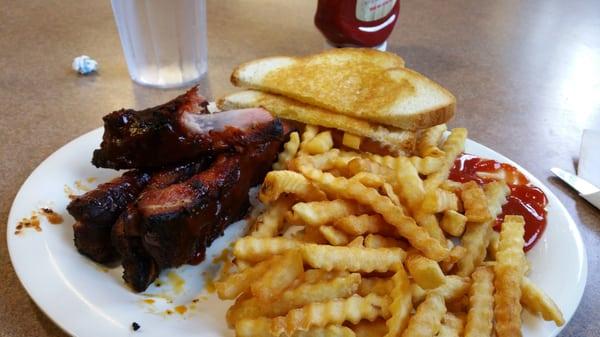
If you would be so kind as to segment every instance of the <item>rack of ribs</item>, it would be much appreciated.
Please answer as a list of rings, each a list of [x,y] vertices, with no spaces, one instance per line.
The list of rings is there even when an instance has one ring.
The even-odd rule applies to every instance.
[[[121,176],[74,200],[67,208],[75,218],[75,245],[81,253],[100,263],[112,262],[121,256],[125,282],[135,291],[144,291],[154,280],[162,269],[200,262],[204,259],[206,247],[222,234],[227,226],[243,217],[249,209],[248,191],[251,187],[259,184],[270,169],[291,127],[261,108],[226,111],[212,114],[208,113],[206,101],[195,88],[163,105],[139,111],[121,109],[104,117],[105,128],[101,147],[94,151],[92,162],[95,166],[118,169],[132,169]]]
[[[240,151],[254,143],[259,143],[279,138],[282,132],[282,123],[273,117],[264,109],[247,109],[226,111],[213,114],[208,113],[206,99],[199,94],[196,87],[165,104],[139,111],[124,109],[112,112],[104,117],[104,134],[100,148],[94,151],[92,162],[95,166],[107,168],[120,169],[142,168],[148,169],[172,165],[197,158],[203,155],[212,155],[223,152]]]

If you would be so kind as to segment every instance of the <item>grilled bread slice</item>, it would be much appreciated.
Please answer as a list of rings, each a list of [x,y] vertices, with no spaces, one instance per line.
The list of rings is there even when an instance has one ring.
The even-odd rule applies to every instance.
[[[336,113],[282,96],[254,90],[248,90],[231,94],[218,100],[216,105],[222,110],[227,110],[251,107],[263,107],[274,115],[281,118],[340,130],[376,141],[393,153],[402,154],[413,153],[416,139],[416,132],[397,129],[393,127],[386,127],[363,120]]]
[[[455,107],[455,97],[441,86],[415,71],[403,67],[404,61],[394,54],[364,49],[343,48],[305,57],[273,57],[256,60],[237,66],[230,79],[234,85],[279,94],[301,102],[320,107],[342,114],[360,119],[410,130],[422,129],[447,122],[453,115]]]

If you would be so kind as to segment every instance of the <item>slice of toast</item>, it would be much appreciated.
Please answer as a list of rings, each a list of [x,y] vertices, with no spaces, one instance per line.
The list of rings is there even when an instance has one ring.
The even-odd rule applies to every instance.
[[[218,100],[216,105],[222,110],[227,110],[252,107],[263,107],[274,115],[281,118],[340,130],[371,139],[380,143],[391,151],[397,153],[413,153],[417,134],[413,131],[401,130],[391,127],[386,127],[366,121],[343,115],[334,113],[325,109],[309,105],[283,96],[252,90],[248,90],[231,94]]]
[[[415,71],[403,67],[404,61],[394,54],[366,49],[343,48],[305,57],[275,57],[260,59],[240,65],[233,72],[231,80],[234,85],[279,94],[303,102],[349,116],[410,130],[422,129],[447,122],[453,115],[455,107],[455,97],[441,86]]]

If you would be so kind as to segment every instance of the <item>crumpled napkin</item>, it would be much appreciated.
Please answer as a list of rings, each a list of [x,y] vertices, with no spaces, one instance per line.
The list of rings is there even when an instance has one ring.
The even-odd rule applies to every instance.
[[[91,73],[97,70],[98,65],[97,61],[93,60],[93,59],[86,55],[80,55],[82,56],[75,57],[72,63],[72,67],[73,69],[81,74],[86,75]]]
[[[583,133],[581,144],[578,168],[578,176],[586,180],[600,189],[600,130],[595,130],[585,129]],[[600,209],[600,191],[589,194],[581,194],[581,196],[597,208]]]

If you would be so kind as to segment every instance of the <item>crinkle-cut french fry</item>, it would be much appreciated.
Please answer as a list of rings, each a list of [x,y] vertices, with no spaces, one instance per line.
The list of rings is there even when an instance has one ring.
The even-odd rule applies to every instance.
[[[316,187],[302,175],[294,171],[281,170],[277,171],[272,171],[267,174],[260,190],[259,198],[264,204],[278,199],[282,193],[291,194],[297,196],[300,200],[310,201],[327,200],[326,195]]]
[[[520,337],[521,335],[521,285],[524,274],[523,262],[525,257],[523,251],[524,241],[523,237],[524,233],[524,219],[520,216],[506,215],[502,225],[496,263],[494,267],[495,277],[494,285],[496,290],[494,298],[495,302],[494,312],[495,324],[495,331],[498,336],[513,336]]]
[[[303,235],[299,238],[302,242],[307,243],[320,244],[324,244],[328,243],[327,239],[324,236],[319,229],[319,227],[311,226],[307,226],[304,228]]]
[[[434,293],[427,295],[427,296],[424,302],[423,302],[417,307],[416,312],[410,319],[407,327],[402,334],[402,337],[426,337],[435,336],[439,331],[441,327],[441,322],[446,312],[446,308],[444,299],[441,295]]]
[[[461,276],[469,276],[477,266],[481,264],[485,258],[487,248],[489,244],[492,233],[492,220],[484,223],[474,223],[468,222],[466,226],[465,232],[461,240],[462,246],[466,248],[467,252],[463,258],[458,261],[456,273]],[[502,210],[502,206],[505,202],[510,190],[505,182],[492,182],[484,185],[484,190],[488,203],[489,210],[493,220]]]
[[[255,229],[251,234],[252,236],[259,237],[272,237],[277,234],[283,222],[286,212],[290,209],[293,204],[293,199],[288,197],[282,197],[273,202],[271,206],[267,208],[264,212],[257,217],[255,225]]]
[[[345,298],[350,296],[356,292],[361,281],[360,274],[355,273],[341,276],[328,280],[322,280],[318,282],[308,283],[303,283],[294,288],[284,291],[276,301],[271,302],[267,305],[258,298],[254,297],[238,301],[228,310],[226,318],[229,325],[233,326],[242,319],[247,318],[255,318],[263,316],[272,318],[273,317],[284,315],[291,310],[307,305],[313,302],[322,302],[339,298]]]
[[[399,157],[396,159],[397,181],[399,192],[399,197],[406,201],[407,205],[413,210],[417,210],[419,206],[422,202],[425,195],[425,191],[423,182],[414,166],[410,162],[406,157]]]
[[[321,226],[332,222],[342,217],[359,213],[365,208],[355,202],[348,200],[336,199],[338,200],[311,202],[302,202],[295,204],[292,208],[295,215],[297,215],[304,224],[310,226]]]
[[[364,214],[362,215],[352,215],[346,216],[334,221],[333,225],[350,235],[355,236],[373,233],[379,233],[388,236],[399,236],[391,225],[387,224],[381,215],[377,214],[373,215]]]
[[[411,283],[411,291],[413,302],[416,305],[423,301],[426,295],[432,293],[436,293],[442,295],[447,303],[457,300],[467,294],[471,284],[470,278],[466,277],[462,277],[455,275],[447,275],[445,278],[444,284],[437,288],[428,290],[424,290],[417,283]]]
[[[330,244],[336,246],[340,246],[347,245],[350,241],[348,237],[345,233],[334,227],[330,226],[319,226],[319,230]]]
[[[298,331],[291,336],[293,337],[356,337],[355,333],[349,328],[344,326],[338,325],[330,325],[326,327],[320,327],[312,328],[306,331]]]
[[[561,311],[551,298],[547,295],[528,278],[524,277],[522,281],[522,290],[521,303],[528,311],[535,315],[541,315],[544,320],[549,321],[554,321],[558,327],[562,326],[565,322]]]
[[[290,170],[298,170],[298,165],[303,162],[309,162],[313,166],[321,170],[327,171],[334,169],[347,170],[348,163],[353,159],[360,156],[358,153],[343,151],[334,148],[324,153],[310,156],[304,155],[300,156],[289,163]]]
[[[437,213],[442,212],[448,210],[458,210],[458,197],[454,193],[441,189],[436,189],[431,192],[426,194],[423,200],[421,208],[423,212],[430,213]]]
[[[390,294],[394,287],[394,283],[391,278],[387,278],[373,277],[365,278],[363,277],[359,286],[357,293],[361,296],[366,296],[372,293],[383,296]]]
[[[454,210],[448,210],[444,212],[444,214],[440,226],[444,231],[450,235],[457,237],[461,236],[464,232],[467,219],[467,217],[461,214]]]
[[[437,240],[444,245],[446,239],[442,230],[440,227],[438,220],[435,214],[427,213],[421,211],[417,211],[414,215],[415,220],[419,226],[425,229],[429,235]]]
[[[352,182],[359,183],[372,188],[378,188],[383,186],[385,182],[385,180],[380,176],[376,174],[368,172],[359,172],[359,173],[353,176],[349,179]]]
[[[301,248],[305,262],[312,267],[327,270],[347,270],[353,272],[369,272],[376,271],[383,272],[392,270],[393,266],[403,261],[407,254],[400,248],[380,248],[376,249],[370,248],[362,248],[338,246],[321,245],[306,243]]]
[[[315,125],[306,124],[304,131],[301,136],[301,141],[300,150],[304,152],[304,146],[317,135],[319,131],[319,127]]]
[[[394,204],[395,205],[399,207],[402,207],[401,203],[399,198],[395,192],[391,184],[387,183],[384,183],[381,187],[384,193],[383,194],[387,196]]]
[[[268,270],[251,285],[252,294],[260,300],[264,302],[270,301],[274,298],[279,296],[282,292],[292,284],[296,278],[300,277],[304,271],[302,255],[298,250],[293,250],[287,252],[280,256],[277,256],[272,262]]]
[[[461,239],[461,244],[467,251],[463,258],[458,261],[457,264],[456,274],[462,276],[469,276],[475,269],[478,266],[482,263],[485,257],[487,247],[489,244],[490,233],[494,230],[491,227],[491,223],[486,222],[484,223],[478,223],[468,222],[466,226],[465,232]]]
[[[391,316],[386,322],[386,326],[388,327],[388,331],[384,337],[390,337],[399,336],[407,327],[410,314],[413,309],[410,288],[410,282],[407,274],[402,265],[399,265],[396,272],[392,278],[393,287],[390,293],[392,298],[392,302],[389,309]]]
[[[418,285],[424,289],[434,289],[444,284],[445,280],[445,276],[437,262],[420,255],[411,255],[406,258],[405,264],[409,274]]]
[[[445,152],[444,163],[439,170],[429,175],[424,182],[425,191],[432,191],[439,187],[442,183],[448,179],[449,173],[454,163],[455,158],[464,151],[464,147],[467,136],[467,130],[463,128],[454,128],[442,146],[442,150]]]
[[[348,162],[347,170],[350,175],[354,175],[358,174],[362,172],[367,172],[375,174],[380,176],[388,182],[395,181],[395,174],[394,170],[390,168],[378,163],[365,158],[357,157]]]
[[[348,326],[354,331],[356,337],[381,337],[385,335],[388,330],[386,325],[386,321],[382,319],[377,319],[371,322],[367,320],[362,320],[357,324]]]
[[[346,132],[344,132],[342,140],[343,145],[356,150],[360,149],[360,146],[362,141],[362,137]]]
[[[266,259],[274,255],[278,255],[290,250],[298,248],[301,244],[300,242],[280,237],[264,238],[260,238],[249,236],[238,239],[234,244],[233,253],[236,258],[252,262],[261,261]]]
[[[472,283],[469,295],[469,308],[465,330],[465,337],[490,337],[493,329],[494,307],[494,287],[493,283],[494,277],[494,273],[492,267],[478,267],[472,275]]]
[[[484,190],[488,203],[489,210],[492,218],[493,219],[502,212],[502,207],[506,202],[506,198],[510,193],[510,189],[506,183],[502,181],[493,181],[483,186]]]
[[[249,268],[253,266],[253,265],[250,261],[239,259],[236,258],[234,263],[235,263],[238,272],[239,272]]]
[[[419,155],[423,157],[428,156],[432,156],[439,157],[444,155],[444,153],[438,146],[444,133],[447,129],[446,124],[441,124],[425,129],[418,135],[417,140],[416,148]]]
[[[354,247],[365,248],[364,243],[364,237],[362,236],[357,236],[351,241],[346,245],[349,247]]]
[[[496,258],[496,254],[498,249],[499,239],[500,236],[498,232],[494,231],[493,230],[490,234],[490,240],[487,251],[487,258],[490,260],[495,260]]]
[[[283,151],[278,155],[278,160],[273,166],[273,170],[282,170],[287,168],[287,162],[293,158],[298,151],[300,144],[300,138],[298,132],[291,132],[288,142],[285,143]]]
[[[435,337],[458,337],[463,336],[464,324],[463,319],[449,312],[447,312],[442,320],[442,324],[438,333]]]
[[[369,188],[359,183],[354,183],[347,179],[342,177],[337,177],[306,165],[301,165],[301,172],[323,190],[330,194],[334,194],[347,199],[353,199],[364,205],[370,206],[376,212],[382,215],[386,222],[396,227],[399,234],[406,238],[416,248],[421,251],[428,257],[437,261],[441,261],[447,257],[449,252],[447,248],[442,246],[439,241],[433,238],[423,229],[416,225],[413,219],[406,216],[401,208],[393,204],[390,199],[379,194],[375,189]]]
[[[464,184],[461,193],[461,198],[465,211],[465,215],[470,222],[482,222],[491,220],[491,216],[484,191],[475,181],[471,181]]]
[[[240,294],[250,289],[251,284],[265,273],[270,268],[273,261],[271,259],[261,262],[252,267],[246,269],[238,273],[231,275],[224,280],[215,283],[216,292],[220,299],[234,299]]]
[[[467,252],[465,248],[459,245],[452,247],[450,251],[449,257],[443,261],[439,262],[442,269],[445,273],[449,273],[450,271],[458,261],[464,257],[466,253]]]
[[[331,131],[323,131],[318,134],[309,141],[305,143],[302,149],[310,154],[320,154],[325,152],[329,150],[333,147],[333,140],[332,136]]]
[[[327,271],[320,269],[309,269],[305,271],[301,280],[304,283],[314,283],[333,279],[337,277],[346,276],[350,274],[349,272],[345,271]]]
[[[367,248],[387,248],[398,247],[404,249],[409,249],[408,245],[403,242],[393,238],[380,235],[376,234],[368,234],[364,240],[364,246]]]
[[[439,187],[443,189],[454,193],[460,193],[460,192],[462,189],[463,184],[462,183],[451,180],[446,180]]]
[[[390,303],[390,298],[372,294],[366,297],[362,297],[355,295],[345,299],[337,299],[325,302],[313,303],[307,305],[301,308],[291,310],[286,316],[280,316],[271,319],[263,317],[252,319],[242,319],[236,325],[236,336],[241,337],[247,337],[264,336],[267,332],[272,336],[291,336],[298,331],[306,331],[312,328],[320,327],[324,327],[331,324],[340,324],[346,321],[357,323],[363,319],[372,321],[379,317],[389,317],[389,312],[388,307]]]
[[[424,157],[413,156],[409,158],[409,159],[412,164],[420,174],[424,175],[428,175],[433,173],[439,170],[443,166],[444,162],[443,156],[441,157],[430,156]]]

